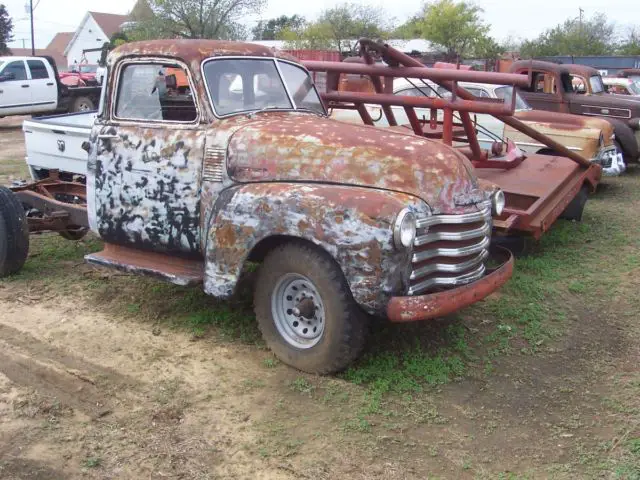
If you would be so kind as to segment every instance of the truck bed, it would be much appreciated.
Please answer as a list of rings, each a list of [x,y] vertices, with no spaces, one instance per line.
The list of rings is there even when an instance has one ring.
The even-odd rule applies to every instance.
[[[28,120],[23,123],[27,156],[26,160],[34,181],[47,176],[48,170],[55,169],[66,173],[86,175],[87,153],[82,147],[82,143],[89,140],[91,129],[96,116],[96,112],[79,113],[49,116]]]

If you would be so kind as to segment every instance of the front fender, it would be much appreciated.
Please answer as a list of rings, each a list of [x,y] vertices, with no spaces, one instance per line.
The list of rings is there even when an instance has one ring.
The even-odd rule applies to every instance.
[[[252,251],[260,242],[274,236],[298,238],[313,243],[331,255],[342,269],[355,300],[369,313],[383,313],[389,296],[406,290],[411,264],[409,251],[396,249],[393,244],[392,225],[401,209],[408,207],[421,216],[426,215],[429,207],[421,200],[411,195],[359,187],[318,184],[266,183],[253,183],[230,188],[221,195],[214,206],[207,237],[204,287],[208,294],[223,298],[232,295],[244,266]]]

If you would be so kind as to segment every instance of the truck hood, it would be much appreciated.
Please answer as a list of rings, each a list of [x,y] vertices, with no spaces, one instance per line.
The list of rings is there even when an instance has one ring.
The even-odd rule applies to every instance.
[[[472,166],[465,156],[441,143],[386,129],[349,124],[305,113],[288,113],[264,112],[256,115],[233,133],[229,141],[227,165],[230,177],[239,182],[318,182],[376,188],[411,194],[424,200],[435,213],[455,213],[467,210],[469,206],[486,199],[491,192],[481,191]]]
[[[592,138],[597,142],[599,138],[600,132],[602,132],[607,143],[611,143],[610,138],[613,133],[613,127],[610,122],[598,117],[590,117],[564,113],[552,112],[541,110],[528,110],[516,112],[515,117],[541,132],[547,135],[559,135]]]

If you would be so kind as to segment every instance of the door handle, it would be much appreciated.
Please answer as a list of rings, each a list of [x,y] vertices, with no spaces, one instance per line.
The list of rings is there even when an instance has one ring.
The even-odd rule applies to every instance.
[[[28,84],[24,84],[20,87],[25,88],[29,88],[29,85]]]
[[[52,86],[55,84],[53,82],[49,82],[48,84],[47,82],[47,86]]]

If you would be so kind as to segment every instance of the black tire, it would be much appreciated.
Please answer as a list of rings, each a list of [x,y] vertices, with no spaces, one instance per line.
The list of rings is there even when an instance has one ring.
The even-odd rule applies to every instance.
[[[315,247],[302,243],[292,242],[280,246],[269,252],[259,270],[254,293],[254,307],[260,330],[266,343],[280,360],[293,367],[309,373],[320,374],[331,374],[345,369],[359,356],[364,347],[368,331],[368,320],[366,315],[358,306],[353,298],[349,287],[340,268],[328,254]],[[316,288],[324,307],[324,321],[323,332],[317,344],[309,348],[298,348],[290,343],[278,330],[272,308],[272,298],[276,293],[276,287],[285,276],[291,274],[302,275],[310,280]]]
[[[560,218],[568,220],[580,222],[583,214],[585,205],[588,199],[588,187],[584,184],[578,193],[560,216]]]
[[[84,96],[80,96],[73,100],[71,109],[71,113],[81,112],[85,112],[95,110],[95,105],[92,99],[88,97]]]
[[[27,220],[23,207],[21,203],[11,190],[5,187],[0,187],[0,278],[16,273],[22,268],[27,258],[29,249],[29,232]]]

